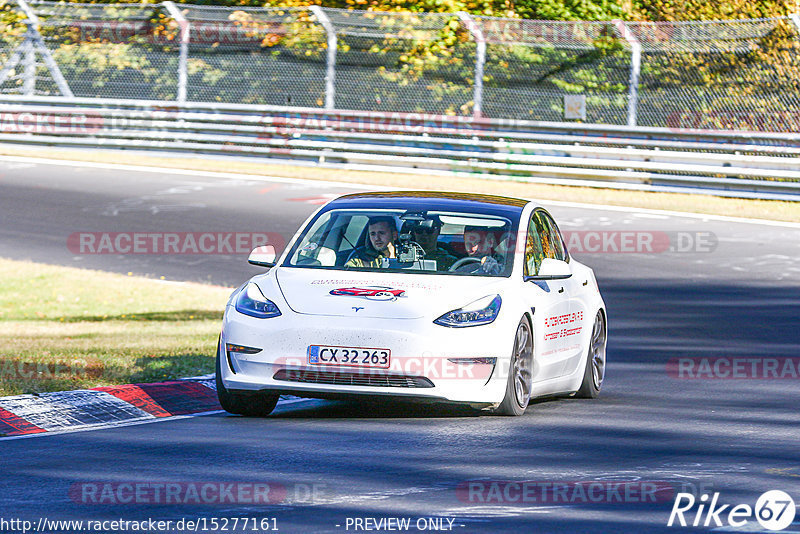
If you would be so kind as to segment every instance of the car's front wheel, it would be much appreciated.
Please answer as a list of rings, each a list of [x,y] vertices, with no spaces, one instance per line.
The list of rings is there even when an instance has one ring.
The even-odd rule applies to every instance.
[[[279,399],[279,394],[274,394],[258,392],[248,395],[233,393],[226,389],[221,377],[221,348],[218,342],[216,358],[216,386],[218,398],[223,409],[230,413],[247,416],[267,416],[273,411]]]
[[[605,376],[606,358],[606,325],[605,316],[601,310],[597,312],[592,332],[582,384],[575,396],[579,398],[594,398],[598,397]]]
[[[505,396],[501,404],[493,412],[500,415],[518,416],[523,414],[529,403],[532,387],[533,351],[533,339],[530,325],[526,317],[523,317],[518,325],[514,341],[514,346],[506,386]]]

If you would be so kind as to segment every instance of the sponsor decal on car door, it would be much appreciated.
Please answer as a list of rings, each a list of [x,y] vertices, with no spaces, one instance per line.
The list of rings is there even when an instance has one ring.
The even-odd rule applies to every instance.
[[[575,338],[570,334],[567,321],[570,314],[569,291],[565,280],[532,280],[524,284],[524,294],[534,312],[533,316],[535,339],[539,342],[535,346],[533,377],[534,383],[562,376],[565,366],[565,359]],[[557,259],[551,240],[549,228],[539,211],[535,211],[529,222],[525,246],[525,255],[524,276],[537,276],[543,258]]]
[[[580,341],[586,339],[587,328],[586,323],[593,318],[586,316],[585,301],[585,294],[590,282],[586,272],[571,267],[572,275],[568,278],[556,281],[562,283],[566,295],[569,301],[569,316],[559,318],[561,329],[559,335],[566,341],[561,348],[561,355],[564,365],[560,374],[565,375],[573,373],[581,363],[584,344]],[[569,255],[564,240],[558,227],[554,220],[546,212],[538,212],[538,215],[548,230],[549,239],[552,244],[552,252],[556,259],[569,261]]]

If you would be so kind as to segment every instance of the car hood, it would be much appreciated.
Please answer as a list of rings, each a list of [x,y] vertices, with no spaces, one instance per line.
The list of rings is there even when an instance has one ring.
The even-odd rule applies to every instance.
[[[356,312],[358,317],[408,319],[414,319],[439,315],[466,305],[474,300],[492,293],[499,293],[505,278],[410,274],[390,274],[293,268],[277,268],[275,274],[277,283],[284,298],[293,311],[303,314],[353,317]]]

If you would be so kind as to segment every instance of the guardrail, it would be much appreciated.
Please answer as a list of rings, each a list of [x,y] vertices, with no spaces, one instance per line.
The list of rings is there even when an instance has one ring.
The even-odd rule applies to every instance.
[[[610,187],[699,192],[742,197],[800,200],[800,134],[672,129],[494,119],[440,115],[352,111],[326,111],[321,109],[206,103],[180,104],[153,101],[14,96],[0,98],[0,142],[44,145],[179,151],[203,154],[234,154],[304,162],[308,164],[398,171],[464,173],[479,177]]]

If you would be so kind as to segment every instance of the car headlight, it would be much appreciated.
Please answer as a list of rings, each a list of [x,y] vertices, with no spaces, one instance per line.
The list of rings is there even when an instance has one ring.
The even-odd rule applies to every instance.
[[[250,282],[246,286],[239,294],[236,300],[235,309],[239,312],[246,315],[258,318],[270,318],[280,316],[281,313],[276,305],[271,301],[265,297],[259,288],[255,283]]]
[[[500,295],[489,295],[473,302],[459,309],[446,313],[434,321],[435,324],[450,327],[468,327],[488,324],[493,322],[496,318],[499,312],[502,301]]]

